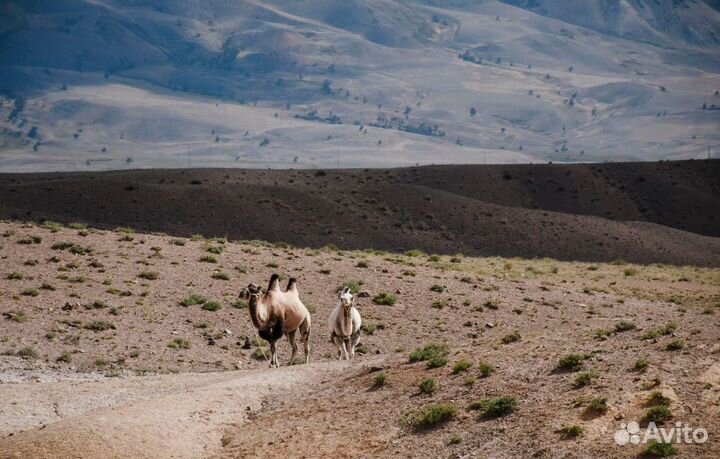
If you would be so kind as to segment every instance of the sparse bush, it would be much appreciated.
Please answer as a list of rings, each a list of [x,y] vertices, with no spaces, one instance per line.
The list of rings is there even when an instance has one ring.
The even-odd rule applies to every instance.
[[[155,271],[143,271],[137,276],[143,279],[150,280],[155,280],[159,277],[159,273]]]
[[[448,444],[451,445],[453,445],[458,444],[462,442],[463,438],[460,434],[453,434],[448,440]]]
[[[454,418],[457,413],[457,408],[451,404],[431,404],[413,413],[409,414],[406,418],[406,422],[411,426],[417,429],[431,428],[437,426]]]
[[[607,402],[607,398],[593,398],[588,404],[585,411],[589,414],[594,415],[598,415],[606,413],[608,409]]]
[[[438,384],[436,380],[432,378],[429,378],[424,380],[419,384],[419,388],[422,393],[427,394],[431,394],[435,392],[438,388]]]
[[[625,268],[623,272],[626,277],[634,276],[634,275],[638,274],[638,270],[634,268],[628,267],[629,268]]]
[[[110,329],[115,330],[116,326],[112,323],[108,321],[102,320],[97,320],[86,324],[85,324],[83,328],[97,332],[105,331]]]
[[[453,374],[456,374],[467,371],[473,365],[471,361],[465,360],[459,360],[453,367],[453,371],[452,369]]]
[[[670,335],[676,331],[677,325],[671,322],[658,329],[650,331],[644,334],[641,338],[644,340],[653,339],[661,336],[665,336]]]
[[[428,261],[431,262],[439,262],[441,261],[441,257],[438,255],[431,255],[428,257]]]
[[[446,289],[447,288],[443,285],[435,284],[434,285],[430,287],[430,289],[431,291],[439,293],[443,293]]]
[[[563,357],[558,361],[557,369],[561,370],[572,371],[577,371],[582,367],[583,361],[589,359],[591,356],[587,354],[569,354]]]
[[[168,345],[169,348],[174,349],[190,349],[191,345],[190,341],[186,339],[182,338],[174,338]]]
[[[419,250],[414,249],[405,252],[405,255],[409,257],[418,257],[423,255],[423,252]]]
[[[242,300],[238,300],[238,301],[233,302],[231,306],[237,309],[246,309],[248,308],[248,304],[247,302]]]
[[[24,289],[21,293],[23,296],[27,296],[36,297],[39,295],[39,291],[37,289],[33,288],[26,288],[28,289]]]
[[[583,427],[576,425],[569,426],[565,426],[558,430],[564,438],[576,438],[582,435],[584,431]]]
[[[499,302],[496,300],[492,299],[484,302],[483,305],[485,307],[492,310],[497,310],[499,307]]]
[[[210,253],[214,253],[216,255],[220,255],[225,249],[226,248],[220,245],[210,245],[205,247],[205,251]]]
[[[387,376],[385,372],[379,372],[374,378],[374,387],[382,387],[386,384],[387,378]]]
[[[28,320],[26,315],[24,311],[10,311],[3,314],[7,320],[10,320],[19,323],[23,323],[27,321]]]
[[[178,246],[185,246],[186,244],[186,240],[182,239],[174,239],[169,242],[172,244]]]
[[[336,290],[336,292],[341,292],[344,288],[349,288],[351,293],[355,294],[359,293],[362,286],[365,282],[358,280],[349,280],[340,285]]]
[[[449,354],[449,349],[446,344],[438,343],[430,343],[422,348],[416,350],[410,354],[409,359],[411,363],[422,361],[427,361],[435,357],[447,357]]]
[[[594,336],[597,338],[607,337],[611,335],[613,333],[612,330],[604,329],[599,329],[595,331]]]
[[[585,387],[591,383],[593,379],[597,377],[596,373],[588,372],[583,372],[576,377],[574,383],[574,387],[579,388]]]
[[[494,373],[495,372],[495,368],[491,365],[484,362],[479,362],[478,367],[481,377],[484,378],[488,377]]]
[[[72,361],[72,353],[68,351],[64,351],[56,360],[58,362],[67,363],[71,363]]]
[[[684,341],[680,339],[676,339],[668,343],[665,348],[668,351],[676,351],[680,350],[684,348]]]
[[[373,323],[366,323],[361,326],[361,330],[365,332],[369,335],[373,335],[376,330],[378,329],[378,325]]]
[[[642,358],[641,358],[637,360],[636,361],[633,367],[634,371],[645,371],[649,365],[649,363],[646,359]]]
[[[181,305],[186,307],[205,303],[208,301],[207,298],[203,297],[202,295],[194,294],[187,297],[180,302]]]
[[[448,300],[442,299],[444,300],[438,300],[434,301],[431,305],[432,308],[437,309],[442,309],[448,306]]]
[[[17,272],[10,272],[6,277],[6,279],[11,280],[22,280],[24,277],[25,276],[21,273]]]
[[[666,457],[677,454],[677,449],[670,443],[660,442],[656,440],[652,440],[648,445],[643,452],[643,455],[653,457]]]
[[[659,405],[649,408],[648,410],[643,418],[643,423],[648,423],[653,422],[657,424],[661,424],[668,420],[672,419],[672,413],[668,406],[664,405]]]
[[[638,327],[633,323],[625,321],[621,321],[616,324],[613,330],[617,333],[634,330]]]
[[[646,405],[651,406],[669,406],[671,402],[670,398],[665,396],[659,391],[653,391],[649,396]]]
[[[506,396],[498,398],[480,400],[470,404],[468,409],[482,412],[484,417],[493,418],[504,416],[513,412],[517,405],[517,400],[515,397]]]
[[[509,334],[502,337],[501,342],[504,344],[508,344],[516,342],[521,340],[521,336],[518,332],[514,332],[514,333]]]
[[[211,277],[214,279],[221,280],[230,280],[230,278],[228,274],[224,272],[220,271],[216,271],[218,272],[214,272]]]
[[[393,306],[396,302],[396,297],[391,294],[386,292],[382,292],[377,295],[373,298],[373,303],[380,305],[388,305]]]
[[[210,263],[217,263],[217,259],[215,256],[211,255],[206,255],[199,258],[200,263],[201,262]]]
[[[133,234],[135,233],[135,230],[133,228],[127,227],[116,227],[114,230],[114,232],[118,233]]]
[[[211,301],[209,301],[204,304],[203,303],[202,309],[208,311],[214,312],[219,310],[223,307],[217,302]]]
[[[22,359],[29,360],[35,360],[39,358],[40,356],[39,354],[34,348],[30,347],[25,347],[18,350],[15,354],[15,355],[22,358]]]
[[[367,262],[363,260],[359,261],[358,261],[356,265],[357,268],[368,268],[368,266],[369,266]]]

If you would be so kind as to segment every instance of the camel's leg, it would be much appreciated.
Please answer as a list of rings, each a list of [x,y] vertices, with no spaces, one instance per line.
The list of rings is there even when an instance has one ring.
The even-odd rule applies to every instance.
[[[304,345],[305,363],[309,363],[310,348],[310,344],[309,340],[311,325],[310,318],[309,314],[303,321],[300,325],[299,328]]]
[[[277,347],[276,345],[277,341],[271,341],[270,344],[271,358],[270,367],[273,368],[279,367],[279,364],[277,358]]]
[[[343,339],[338,336],[333,334],[332,338],[332,342],[336,345],[337,349],[337,356],[338,360],[341,360],[342,356],[342,340]]]
[[[298,351],[298,347],[296,341],[296,331],[298,330],[293,330],[292,332],[288,332],[286,335],[290,343],[292,349],[292,353],[288,365],[293,365],[296,356]]]
[[[342,342],[343,358],[344,360],[348,360],[350,359],[348,350],[350,346],[350,339],[348,338],[343,338]]]
[[[355,349],[358,345],[360,341],[360,330],[357,331],[357,332],[353,334],[351,338],[350,353],[351,358],[355,358]]]

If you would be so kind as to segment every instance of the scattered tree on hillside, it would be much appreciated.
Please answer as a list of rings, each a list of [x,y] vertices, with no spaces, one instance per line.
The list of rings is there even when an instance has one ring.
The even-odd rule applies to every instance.
[[[568,72],[573,72],[574,67],[572,66],[571,65],[568,69]]]
[[[269,144],[270,142],[268,138],[263,138],[263,139],[258,146],[263,147]]]
[[[327,79],[323,81],[322,86],[322,90],[324,94],[331,95],[332,93],[332,89],[331,84],[332,84],[331,80]]]
[[[477,110],[473,107],[471,107],[469,111],[471,116],[475,116],[477,112]]]

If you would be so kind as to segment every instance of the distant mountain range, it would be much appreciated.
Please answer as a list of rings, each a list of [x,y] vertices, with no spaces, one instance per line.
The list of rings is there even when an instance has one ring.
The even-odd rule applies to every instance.
[[[298,0],[159,0],[7,1],[0,5],[0,171],[91,170],[137,167],[370,167],[441,163],[582,162],[718,157],[720,137],[720,2],[713,0],[484,0]]]

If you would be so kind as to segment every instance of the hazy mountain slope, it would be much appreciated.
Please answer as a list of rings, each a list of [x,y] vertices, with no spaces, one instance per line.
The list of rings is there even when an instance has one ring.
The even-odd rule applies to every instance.
[[[634,40],[646,41],[665,46],[676,47],[678,39],[696,45],[710,45],[717,46],[720,42],[720,14],[717,10],[717,4],[713,5],[701,0],[578,0],[570,2],[562,0],[502,0],[507,3],[528,9],[537,13],[600,32]]]
[[[101,169],[132,167],[268,166],[343,167],[393,166],[436,163],[590,161],[708,157],[708,147],[720,147],[720,110],[709,110],[720,104],[720,48],[709,40],[677,38],[673,26],[653,23],[649,33],[663,29],[663,41],[618,39],[622,33],[592,24],[576,25],[577,10],[551,1],[522,5],[530,10],[495,1],[419,2],[391,0],[355,0],[340,3],[327,0],[281,1],[105,1],[67,1],[5,2],[0,28],[0,168],[9,171]],[[688,26],[706,38],[718,27],[717,12],[704,3],[690,3],[679,12],[667,2],[647,8],[657,15],[666,10],[673,23]],[[644,30],[650,16],[624,14],[617,20],[597,14],[589,15],[621,29]],[[535,14],[541,6],[549,16]]]

